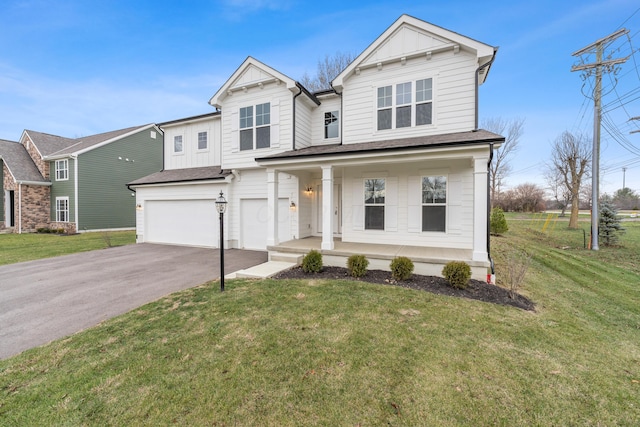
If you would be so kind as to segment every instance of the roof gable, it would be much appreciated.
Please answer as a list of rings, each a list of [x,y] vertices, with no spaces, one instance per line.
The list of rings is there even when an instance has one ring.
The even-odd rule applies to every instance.
[[[495,48],[454,32],[407,15],[402,15],[332,81],[332,86],[338,90],[342,88],[344,81],[362,69],[376,66],[387,63],[424,55],[428,59],[433,54],[449,50],[463,49],[474,53],[478,58],[479,66],[491,61],[496,52]],[[484,80],[482,76],[480,83]]]
[[[21,143],[10,141],[0,140],[0,157],[3,161],[16,182],[20,183],[24,182],[35,183],[49,183],[41,174],[25,148]]]
[[[296,91],[297,84],[294,80],[274,69],[249,56],[232,75],[210,99],[209,104],[217,108],[221,108],[222,103],[226,97],[236,91],[243,90],[253,87],[274,83],[279,84],[284,83],[289,90]]]
[[[112,131],[75,139],[73,144],[48,155],[48,157],[61,157],[71,155],[77,155],[91,150],[129,136],[138,132],[156,126],[152,124],[147,124],[149,125],[138,126]]]

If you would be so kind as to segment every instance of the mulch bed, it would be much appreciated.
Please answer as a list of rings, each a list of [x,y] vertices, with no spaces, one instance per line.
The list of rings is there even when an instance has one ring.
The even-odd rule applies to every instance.
[[[365,276],[358,279],[351,276],[346,268],[340,267],[324,267],[321,273],[305,273],[299,265],[278,274],[273,278],[280,279],[317,279],[340,280],[352,280],[380,284],[397,286],[439,294],[478,300],[485,302],[516,307],[524,310],[535,311],[535,303],[522,295],[516,293],[512,299],[507,289],[480,281],[472,279],[466,289],[452,288],[444,278],[435,276],[426,276],[414,274],[409,280],[397,282],[392,279],[390,272],[379,270],[368,270]]]

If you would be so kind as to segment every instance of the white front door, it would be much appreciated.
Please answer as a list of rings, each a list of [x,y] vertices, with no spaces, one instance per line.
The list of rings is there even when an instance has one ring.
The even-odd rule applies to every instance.
[[[342,229],[342,188],[341,184],[334,184],[333,193],[333,229],[334,235],[341,235]],[[316,199],[317,219],[317,233],[321,235],[323,228],[322,213],[323,209],[322,204],[322,185],[318,185],[316,193],[317,195]]]

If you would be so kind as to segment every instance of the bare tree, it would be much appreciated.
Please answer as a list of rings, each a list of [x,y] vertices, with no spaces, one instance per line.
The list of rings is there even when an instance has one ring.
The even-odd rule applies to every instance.
[[[564,217],[566,213],[566,210],[571,200],[571,195],[564,184],[564,180],[559,171],[554,168],[549,168],[545,175],[545,179],[558,208],[562,211],[560,216]]]
[[[510,173],[511,169],[509,162],[513,154],[517,151],[520,140],[524,131],[524,124],[525,120],[522,118],[515,118],[508,120],[501,118],[489,118],[482,121],[482,127],[487,130],[505,137],[505,141],[500,148],[495,151],[490,168],[489,175],[491,191],[491,203],[493,207],[500,186],[504,184],[505,177]]]
[[[331,56],[327,54],[323,60],[318,60],[316,75],[311,78],[306,71],[300,80],[300,82],[303,86],[312,92],[314,92],[331,88],[331,81],[351,63],[355,59],[355,55],[351,53],[346,53],[338,52]]]
[[[575,135],[565,130],[554,142],[552,150],[551,168],[557,172],[562,178],[564,185],[571,196],[571,211],[569,224],[569,228],[577,228],[580,203],[580,191],[583,177],[588,174],[590,169],[591,147],[590,141],[583,134],[575,134]]]
[[[544,189],[533,183],[523,183],[500,194],[496,202],[497,205],[506,211],[529,212],[537,212],[545,209],[544,193]]]

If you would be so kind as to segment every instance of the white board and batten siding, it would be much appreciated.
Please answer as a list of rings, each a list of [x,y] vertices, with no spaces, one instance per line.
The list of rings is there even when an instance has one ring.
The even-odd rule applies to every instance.
[[[450,161],[445,168],[436,162],[427,162],[398,166],[349,168],[345,170],[343,197],[343,223],[342,232],[344,241],[363,243],[371,242],[374,235],[376,243],[387,244],[402,244],[414,246],[473,249],[474,172],[468,160]],[[438,176],[443,175],[447,177],[447,207],[446,232],[422,232],[421,180],[422,176]],[[385,178],[385,230],[364,230],[364,182],[365,178]]]
[[[163,127],[164,133],[164,154],[165,162],[164,169],[169,170],[219,165],[221,160],[221,125],[220,116],[214,116],[206,119],[182,124],[174,124]],[[201,132],[207,132],[207,149],[198,149],[198,134]],[[183,149],[181,152],[174,152],[174,136],[181,136]]]
[[[404,65],[399,61],[382,65],[380,70],[376,67],[364,69],[359,75],[352,75],[345,81],[343,96],[343,123],[348,123],[343,132],[343,144],[355,143],[466,131],[473,129],[475,125],[475,83],[474,74],[477,67],[477,58],[471,53],[461,50],[456,55],[452,50],[436,54],[428,60],[423,56],[406,60]],[[414,81],[432,77],[433,99],[433,124],[399,129],[377,131],[377,88],[384,86]],[[412,87],[415,97],[415,83]]]
[[[222,106],[222,169],[237,169],[257,167],[256,158],[286,151],[292,149],[292,92],[282,83],[271,82],[265,84],[261,87],[256,86],[250,87],[245,91],[236,91],[226,97]],[[239,109],[245,107],[254,105],[254,124],[255,122],[255,104],[270,103],[270,148],[247,150],[240,150]]]

